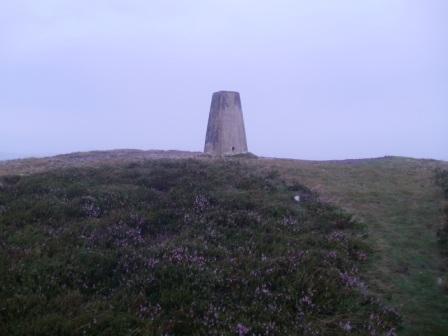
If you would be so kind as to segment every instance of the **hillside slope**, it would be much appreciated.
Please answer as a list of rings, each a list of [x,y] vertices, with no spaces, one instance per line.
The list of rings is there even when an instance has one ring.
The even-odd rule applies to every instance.
[[[241,335],[393,335],[400,318],[372,294],[363,280],[370,253],[362,226],[341,210],[321,202],[305,187],[296,183],[285,183],[277,174],[258,170],[238,161],[153,160],[119,166],[103,166],[99,168],[69,168],[21,177],[16,175],[3,177],[0,193],[0,266],[4,271],[0,273],[0,330],[9,335]],[[293,200],[298,194],[300,202]]]
[[[404,330],[399,334],[408,335],[448,335],[448,295],[441,290],[440,280],[446,282],[446,263],[442,259],[437,241],[436,232],[443,224],[443,193],[434,182],[434,168],[448,167],[448,162],[392,157],[376,159],[317,162],[290,160],[269,160],[263,163],[269,169],[276,168],[284,178],[300,181],[312,189],[319,192],[324,199],[353,213],[368,226],[370,239],[377,252],[377,259],[369,275],[369,282],[385,298],[402,313],[404,320]]]
[[[429,160],[422,160],[394,157],[376,159],[314,162],[310,161],[270,159],[237,159],[255,169],[268,172],[274,170],[278,171],[278,176],[290,183],[301,183],[318,192],[322,198],[354,214],[356,219],[368,226],[369,240],[375,251],[374,263],[366,271],[370,287],[385,300],[399,309],[404,319],[403,323],[404,329],[398,334],[409,335],[448,335],[448,297],[437,284],[447,280],[444,276],[447,272],[437,244],[436,231],[443,221],[442,205],[443,195],[432,179],[436,167],[448,168],[448,162]],[[137,151],[118,151],[70,155],[60,158],[4,162],[0,167],[0,175],[15,173],[26,174],[60,167],[81,166],[98,166],[105,162],[109,164],[120,165],[147,159],[164,157],[164,152],[158,151],[157,157]],[[201,161],[210,160],[199,153],[184,153],[179,156],[170,153],[172,158],[193,157]]]

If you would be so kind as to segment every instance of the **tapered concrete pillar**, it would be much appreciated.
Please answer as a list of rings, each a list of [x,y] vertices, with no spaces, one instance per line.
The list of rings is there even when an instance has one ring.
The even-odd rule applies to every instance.
[[[210,111],[206,136],[204,152],[209,154],[218,156],[239,154],[248,152],[245,130],[240,97],[239,92],[220,91],[213,94]]]

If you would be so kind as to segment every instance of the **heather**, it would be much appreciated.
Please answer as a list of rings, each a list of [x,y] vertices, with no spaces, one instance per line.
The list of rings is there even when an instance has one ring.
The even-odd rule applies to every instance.
[[[158,160],[93,168],[68,168],[27,176],[4,176],[0,185],[0,330],[9,335],[273,335],[394,335],[399,322],[398,315],[370,293],[364,278],[365,272],[372,267],[372,254],[364,227],[343,211],[320,201],[318,196],[297,181],[283,181],[278,172],[259,169],[236,160],[209,161],[203,160]],[[295,195],[300,195],[300,203],[294,200]]]
[[[441,187],[446,199],[448,199],[448,170],[440,169],[436,169],[435,173],[436,175],[436,180],[437,184]]]
[[[448,254],[448,202],[444,208],[445,217],[445,221],[442,227],[438,232],[439,241],[441,245],[444,255],[447,256]],[[435,176],[436,182],[443,192],[445,197],[445,200],[448,201],[448,170],[436,169]],[[448,285],[446,285],[447,291],[448,289]]]

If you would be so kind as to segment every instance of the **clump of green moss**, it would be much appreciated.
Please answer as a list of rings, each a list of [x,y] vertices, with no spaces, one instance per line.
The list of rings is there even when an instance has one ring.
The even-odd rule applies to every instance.
[[[321,202],[309,189],[297,183],[290,185],[281,180],[277,174],[259,172],[237,161],[161,160],[113,167],[65,169],[31,176],[3,178],[0,199],[0,327],[7,335],[87,335],[289,335],[293,334],[312,335],[393,335],[399,321],[398,315],[370,294],[361,276],[370,252],[363,238],[363,228],[344,212]],[[301,195],[299,203],[292,198]]]

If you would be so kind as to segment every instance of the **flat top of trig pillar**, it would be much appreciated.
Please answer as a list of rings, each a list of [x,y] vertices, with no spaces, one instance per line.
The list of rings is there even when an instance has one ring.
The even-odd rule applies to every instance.
[[[219,90],[221,91],[214,92],[214,94],[239,94],[239,92],[235,91]]]

